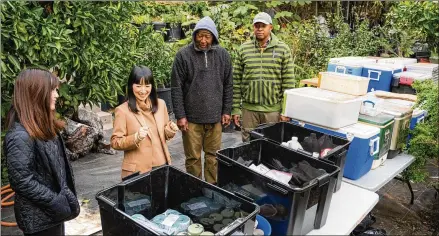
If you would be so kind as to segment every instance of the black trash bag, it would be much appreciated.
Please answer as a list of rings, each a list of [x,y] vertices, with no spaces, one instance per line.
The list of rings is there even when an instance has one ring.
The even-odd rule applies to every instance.
[[[311,181],[327,173],[325,171],[321,169],[317,169],[312,166],[306,161],[302,161],[296,164],[293,163],[292,169],[291,167],[288,172],[292,173],[292,177],[288,184],[290,184],[301,187],[307,184]]]
[[[351,234],[352,235],[357,236],[361,234],[367,230],[372,228],[370,227],[376,222],[376,218],[370,212],[353,231]]]

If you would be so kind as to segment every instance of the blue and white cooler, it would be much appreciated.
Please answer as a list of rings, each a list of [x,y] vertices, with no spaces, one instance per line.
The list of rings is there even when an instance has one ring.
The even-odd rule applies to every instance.
[[[390,92],[392,83],[393,75],[395,73],[402,72],[403,67],[399,65],[385,64],[373,64],[363,64],[362,76],[370,79],[369,83],[368,92],[377,90],[386,91]]]
[[[371,170],[372,165],[375,155],[379,153],[380,129],[369,125],[358,123],[338,129],[331,129],[295,120],[291,122],[300,125],[308,129],[339,137],[346,138],[352,141],[347,154],[346,159],[343,176],[353,180],[359,179]]]
[[[363,57],[341,57],[339,58],[331,58],[329,61],[327,71],[330,72],[334,72],[359,76],[361,76],[363,68],[362,64],[367,63],[375,63],[376,59],[369,58]]]
[[[417,108],[413,110],[412,117],[410,121],[410,125],[409,127],[411,131],[414,130],[417,124],[422,123],[427,115],[427,111],[425,110],[419,109]],[[407,140],[407,145],[409,148],[409,143],[411,138],[411,134],[409,133]]]

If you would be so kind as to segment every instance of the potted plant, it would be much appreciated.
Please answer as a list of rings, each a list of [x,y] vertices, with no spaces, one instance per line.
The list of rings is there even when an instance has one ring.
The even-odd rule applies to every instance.
[[[185,18],[186,19],[182,24],[182,29],[183,33],[182,37],[189,36],[192,32],[196,25],[196,23],[201,19],[197,16],[195,16],[193,15],[187,14]]]
[[[172,105],[170,83],[171,73],[173,62],[175,55],[175,50],[172,44],[167,44],[161,34],[157,32],[151,27],[149,27],[142,31],[139,35],[139,45],[138,49],[140,57],[138,60],[138,64],[144,65],[148,67],[152,70],[154,77],[159,98],[163,99],[167,103],[168,112],[172,113]]]
[[[157,31],[161,32],[163,28],[164,29],[166,28],[166,24],[163,19],[164,18],[158,17],[153,17],[152,22],[153,28],[156,32]]]
[[[173,13],[175,14],[169,13],[171,14],[167,14],[163,15],[163,18],[166,24],[167,32],[165,39],[166,41],[173,42],[178,40],[182,38],[182,29],[183,15],[178,13]]]

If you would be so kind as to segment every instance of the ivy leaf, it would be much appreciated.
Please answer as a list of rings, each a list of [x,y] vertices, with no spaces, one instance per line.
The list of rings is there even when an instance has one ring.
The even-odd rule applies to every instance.
[[[13,64],[16,69],[19,70],[21,69],[20,64],[15,56],[9,54],[8,57],[9,61]]]

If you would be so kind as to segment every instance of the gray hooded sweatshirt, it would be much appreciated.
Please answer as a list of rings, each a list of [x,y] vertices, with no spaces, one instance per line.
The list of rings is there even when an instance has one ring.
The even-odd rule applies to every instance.
[[[171,77],[172,99],[175,116],[177,119],[186,118],[190,123],[205,124],[210,124],[220,122],[222,114],[230,114],[232,106],[233,87],[232,82],[232,64],[230,56],[228,52],[218,44],[218,32],[214,23],[210,17],[203,17],[196,25],[194,30],[192,43],[184,47],[177,52],[173,65]],[[195,35],[197,31],[203,29],[210,31],[214,37],[211,47],[206,52],[195,47]]]

